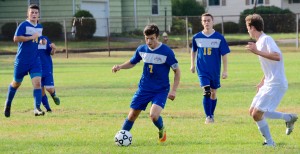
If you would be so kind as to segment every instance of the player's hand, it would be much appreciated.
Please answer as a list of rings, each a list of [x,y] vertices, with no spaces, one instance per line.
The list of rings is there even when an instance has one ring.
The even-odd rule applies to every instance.
[[[264,82],[260,82],[257,86],[256,84],[257,92],[258,92],[260,88],[264,85]]]
[[[257,48],[255,43],[253,42],[248,42],[248,43],[245,47],[245,49],[251,51],[252,53],[256,53],[257,52]]]
[[[223,72],[222,75],[222,79],[226,79],[228,76],[227,72]]]
[[[174,100],[176,96],[176,92],[172,91],[168,94],[168,99],[169,99],[173,101]]]
[[[35,33],[31,36],[33,41],[34,40],[35,40],[41,35],[37,32]],[[37,42],[38,42],[38,41],[37,40]]]
[[[195,66],[191,66],[190,71],[193,73],[195,73]]]
[[[49,54],[54,55],[56,52],[56,45],[53,43],[51,43],[50,46],[52,49],[51,53]]]
[[[112,69],[112,72],[115,73],[121,69],[122,68],[118,65],[114,65]]]
[[[40,40],[40,44],[45,45],[47,44],[47,40],[44,38]]]

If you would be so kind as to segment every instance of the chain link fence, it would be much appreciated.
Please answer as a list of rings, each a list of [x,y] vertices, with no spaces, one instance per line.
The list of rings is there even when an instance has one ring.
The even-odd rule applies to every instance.
[[[50,38],[52,42],[57,42],[59,47],[58,51],[68,54],[69,52],[98,51],[108,51],[129,50],[135,50],[137,46],[144,43],[143,28],[150,23],[156,23],[159,27],[162,35],[166,31],[168,38],[160,36],[160,40],[173,48],[185,48],[188,52],[190,47],[192,36],[203,29],[200,16],[153,16],[149,17],[148,17],[105,18],[44,18],[38,21],[44,26],[43,34],[47,33],[48,34],[61,33],[55,38]],[[298,49],[299,35],[299,14],[289,15],[262,15],[265,22],[265,33],[295,33],[294,38],[290,38]],[[227,34],[247,34],[245,29],[244,16],[235,15],[237,16],[214,16],[214,29],[222,34],[226,37]],[[16,28],[25,19],[0,19],[0,28],[1,26],[0,38],[1,42],[11,41]],[[86,20],[95,20],[96,26],[95,30],[91,38],[84,38],[76,37],[79,33],[78,26],[84,26]],[[46,22],[55,23],[61,26],[60,27],[61,31],[54,31],[55,28],[51,28],[51,26],[46,26]],[[4,52],[6,50],[0,48],[0,52]],[[231,46],[235,42],[229,42]],[[77,26],[74,21],[78,21]],[[85,33],[86,29],[82,32]],[[238,44],[239,40],[235,43]]]

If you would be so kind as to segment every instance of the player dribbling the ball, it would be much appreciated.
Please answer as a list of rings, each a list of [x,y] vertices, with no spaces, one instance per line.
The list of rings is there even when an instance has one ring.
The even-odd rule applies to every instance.
[[[152,121],[159,131],[159,142],[166,142],[166,132],[161,115],[160,115],[162,111],[165,106],[167,98],[174,100],[176,95],[176,91],[179,84],[180,78],[180,70],[176,59],[173,51],[166,45],[160,42],[159,41],[159,31],[158,27],[154,24],[150,24],[145,27],[144,32],[143,31],[146,44],[141,45],[137,48],[135,53],[130,60],[122,64],[113,66],[112,72],[116,72],[122,69],[129,69],[134,67],[138,63],[142,60],[144,62],[143,73],[141,78],[139,84],[138,88],[132,99],[128,116],[125,120],[123,125],[122,130],[130,131],[135,121],[138,117],[142,110],[145,110],[149,102],[152,102],[150,113],[150,117]],[[170,91],[169,73],[171,67],[174,73],[174,83]]]

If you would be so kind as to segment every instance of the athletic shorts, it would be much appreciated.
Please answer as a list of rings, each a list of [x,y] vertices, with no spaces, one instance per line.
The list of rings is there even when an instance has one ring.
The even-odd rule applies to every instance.
[[[38,57],[35,61],[30,64],[15,64],[14,69],[14,81],[19,82],[19,83],[23,81],[24,76],[28,75],[29,72],[31,79],[38,76],[39,77],[41,77],[42,73],[42,70],[40,60]]]
[[[43,72],[43,75],[41,81],[41,86],[44,87],[44,86],[47,87],[51,88],[54,87],[54,80],[52,72]]]
[[[206,77],[200,76],[202,77],[199,77],[200,82],[200,86],[202,87],[209,86],[213,89],[217,89],[221,87],[220,83],[220,79],[216,80],[212,80]]]
[[[152,102],[152,104],[155,104],[163,108],[164,108],[167,100],[169,90],[168,90],[161,92],[154,92],[142,91],[138,89],[134,95],[132,99],[132,101],[130,106],[132,109],[139,110],[146,110],[146,108],[149,102]]]
[[[283,97],[287,89],[287,87],[278,87],[280,86],[274,87],[266,86],[262,86],[259,90],[257,94],[255,96],[252,102],[251,107],[253,107],[259,110],[260,111],[264,112],[271,111],[269,112],[275,111]]]

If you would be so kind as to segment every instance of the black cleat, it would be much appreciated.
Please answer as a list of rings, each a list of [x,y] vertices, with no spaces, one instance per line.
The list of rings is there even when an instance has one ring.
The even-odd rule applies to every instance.
[[[6,117],[10,117],[10,113],[11,107],[9,106],[5,106],[4,111],[5,118]]]

